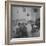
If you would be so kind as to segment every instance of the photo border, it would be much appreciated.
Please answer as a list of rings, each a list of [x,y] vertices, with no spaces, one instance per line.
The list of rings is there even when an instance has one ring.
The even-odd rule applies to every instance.
[[[35,43],[41,43],[45,42],[45,3],[43,2],[29,2],[17,1],[6,1],[5,4],[5,44],[8,45],[13,44],[11,45],[16,44],[29,44],[32,43],[30,44]],[[9,24],[10,20],[9,22],[9,16],[10,12],[9,11],[9,7],[11,2],[18,3],[22,3],[26,4],[24,3],[28,4],[32,4],[43,5],[43,16],[44,14],[43,19],[43,26],[44,24],[43,28],[44,26],[43,31],[43,40],[41,41],[26,41],[28,42],[24,41],[24,42],[12,43],[8,42],[11,40],[10,36],[11,38],[10,34],[9,30],[10,32],[10,27],[12,26],[8,26],[11,24]],[[10,18],[11,18],[11,17],[10,16]]]

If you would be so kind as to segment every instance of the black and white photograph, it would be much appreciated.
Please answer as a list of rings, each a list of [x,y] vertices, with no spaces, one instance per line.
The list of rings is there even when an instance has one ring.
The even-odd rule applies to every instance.
[[[35,43],[41,43],[45,42],[45,3],[41,2],[28,2],[24,1],[26,2],[21,1],[23,2],[19,1],[10,1],[6,3],[6,19],[5,17],[6,21],[6,25],[5,23],[6,29],[6,33],[5,31],[6,35],[6,38],[5,36],[6,40],[6,44],[12,45],[15,44],[26,44],[30,43],[28,44]]]
[[[11,31],[12,36],[10,37],[15,38],[27,38],[36,37],[40,37],[40,7],[34,6],[35,7],[29,6],[31,7],[25,6],[18,6],[12,5],[11,9],[11,13],[12,19],[11,17],[12,25],[11,23],[12,27],[11,25],[12,33]]]

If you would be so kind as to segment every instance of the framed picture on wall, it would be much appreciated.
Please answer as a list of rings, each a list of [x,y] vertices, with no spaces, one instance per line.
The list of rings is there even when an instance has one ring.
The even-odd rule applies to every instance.
[[[6,44],[23,44],[34,43],[38,43],[42,42],[40,43],[45,42],[45,3],[39,2],[27,2],[13,1],[8,1],[10,2],[6,2],[6,15],[5,20],[6,18],[6,25],[5,23],[6,27],[6,32],[5,30],[6,34],[5,38],[6,37],[5,41],[6,39]]]

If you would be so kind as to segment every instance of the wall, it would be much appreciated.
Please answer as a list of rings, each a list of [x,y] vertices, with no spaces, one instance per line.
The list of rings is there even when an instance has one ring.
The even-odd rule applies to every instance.
[[[4,13],[5,9],[5,2],[4,1],[6,0],[0,0],[0,46],[4,44],[5,44],[5,11]]]

